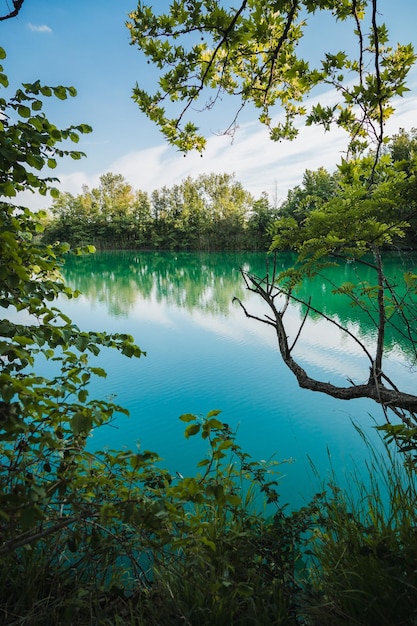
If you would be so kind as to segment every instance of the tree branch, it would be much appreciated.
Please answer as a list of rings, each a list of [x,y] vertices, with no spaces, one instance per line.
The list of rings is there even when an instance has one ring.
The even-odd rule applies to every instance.
[[[0,556],[5,555],[15,550],[28,544],[55,533],[74,522],[78,518],[72,517],[65,517],[54,524],[42,530],[38,531],[32,529],[21,535],[18,538],[7,541],[0,548]]]
[[[352,384],[347,387],[334,385],[330,383],[311,378],[308,374],[291,355],[291,350],[288,343],[288,338],[284,324],[282,312],[277,309],[274,300],[278,293],[283,293],[276,286],[276,293],[272,294],[270,285],[275,283],[275,276],[264,286],[262,281],[242,270],[242,274],[248,289],[260,295],[268,305],[273,315],[264,319],[251,315],[240,301],[239,302],[247,317],[259,320],[271,325],[275,328],[280,353],[284,363],[295,376],[300,387],[313,391],[317,391],[338,399],[347,400],[362,398],[371,399],[386,409],[391,409],[402,421],[408,425],[417,419],[413,413],[417,413],[417,396],[399,391],[396,387],[388,388],[381,382],[384,380],[391,384],[388,377],[383,374],[381,365],[378,376],[371,376],[366,384]],[[365,347],[346,329],[336,323],[340,329],[347,333],[361,345],[371,362],[371,372],[376,371],[376,362],[379,368],[381,352],[377,354],[377,361],[373,359]],[[316,311],[331,322],[335,322],[319,311]],[[411,416],[412,420],[402,412],[407,411]],[[283,294],[297,301],[291,294]]]
[[[22,7],[24,0],[13,0],[13,4],[14,8],[9,14],[2,16],[0,16],[0,21],[3,21],[17,16]]]

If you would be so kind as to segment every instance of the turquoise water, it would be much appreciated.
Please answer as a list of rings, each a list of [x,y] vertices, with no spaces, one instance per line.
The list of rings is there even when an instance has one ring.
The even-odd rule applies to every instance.
[[[148,356],[132,360],[106,349],[98,361],[108,372],[108,379],[95,381],[91,392],[98,397],[113,395],[118,403],[129,409],[130,417],[121,416],[111,425],[96,430],[88,445],[92,448],[135,448],[156,450],[163,459],[163,465],[184,475],[195,472],[196,463],[202,458],[206,444],[195,438],[188,440],[183,437],[184,424],[177,418],[184,413],[203,415],[214,408],[222,411],[220,418],[238,431],[237,442],[256,460],[272,458],[291,461],[281,466],[282,478],[281,487],[282,501],[295,506],[303,503],[320,487],[310,468],[310,457],[323,480],[329,475],[332,464],[343,484],[345,472],[355,465],[363,467],[367,457],[366,446],[353,428],[351,419],[358,423],[375,445],[382,447],[373,429],[373,419],[383,422],[381,409],[369,401],[344,402],[299,388],[295,379],[280,360],[273,328],[254,320],[247,319],[238,304],[231,301],[238,296],[251,312],[261,317],[268,312],[258,297],[246,291],[239,270],[241,266],[258,274],[265,274],[265,257],[261,254],[214,254],[114,252],[69,260],[64,272],[67,284],[84,292],[76,301],[61,301],[60,306],[84,330],[101,330],[130,333]],[[340,335],[336,328],[313,318],[305,325],[295,352],[301,364],[320,379],[343,384],[348,377],[360,382],[368,378],[367,366],[356,344]],[[372,345],[372,330],[367,321],[341,301],[337,310],[323,282],[317,280],[306,289],[327,307],[327,312],[347,322],[351,331]],[[414,377],[400,344],[391,336],[390,373],[403,388],[413,390]],[[295,337],[303,316],[301,306],[291,306],[287,313],[289,331]],[[399,261],[391,271],[401,271]],[[282,256],[282,266],[290,260]]]

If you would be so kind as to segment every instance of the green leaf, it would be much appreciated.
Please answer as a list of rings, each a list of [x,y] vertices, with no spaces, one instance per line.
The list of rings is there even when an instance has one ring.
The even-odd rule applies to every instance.
[[[53,87],[52,90],[55,96],[56,97],[61,100],[66,100],[67,98],[67,89],[63,86],[56,86],[58,87]]]
[[[32,110],[37,111],[41,110],[43,106],[42,102],[43,101],[35,99],[37,100],[32,101],[31,106]]]
[[[201,425],[199,424],[190,424],[185,430],[185,436],[187,439],[191,436],[193,436],[199,432],[201,427]]]
[[[242,498],[236,495],[229,494],[226,496],[226,500],[228,503],[229,504],[233,506],[238,506],[242,504]]]
[[[91,430],[92,426],[92,417],[83,413],[76,413],[71,420],[71,429],[75,436],[82,435],[88,435]]]
[[[17,110],[19,115],[23,118],[29,118],[31,114],[31,110],[30,108],[26,106],[20,105]]]
[[[224,424],[218,420],[213,418],[208,420],[206,422],[210,429],[223,430],[224,426]],[[219,412],[217,414],[221,412],[219,410]]]
[[[17,335],[13,337],[13,341],[23,346],[30,345],[35,343],[33,339],[33,338],[26,336],[19,336]]]
[[[8,197],[14,197],[16,194],[16,189],[12,182],[7,182],[5,183],[0,183],[0,195]]]
[[[39,88],[43,96],[48,97],[52,96],[52,89],[48,86],[43,86]]]
[[[179,419],[184,422],[189,422],[194,421],[197,419],[195,415],[191,414],[182,414]]]
[[[199,538],[200,542],[208,547],[214,552],[216,552],[216,546],[214,542],[203,535],[202,534]]]
[[[91,370],[92,373],[97,376],[105,378],[107,375],[106,371],[102,368],[96,367],[92,367]]]
[[[88,391],[85,389],[81,389],[78,393],[78,400],[80,403],[84,403],[87,400],[88,396]]]
[[[15,394],[15,389],[10,385],[2,385],[0,389],[1,391],[1,395],[5,403],[9,403],[13,398]]]

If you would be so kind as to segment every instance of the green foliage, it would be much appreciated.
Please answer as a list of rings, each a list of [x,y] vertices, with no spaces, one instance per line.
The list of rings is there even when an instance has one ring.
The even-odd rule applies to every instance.
[[[272,249],[288,248],[296,250],[302,259],[316,260],[325,256],[340,253],[349,258],[359,258],[371,251],[373,247],[386,249],[401,242],[410,226],[407,219],[413,210],[404,204],[404,199],[411,196],[414,190],[415,168],[412,157],[400,164],[390,156],[396,149],[396,143],[394,139],[389,146],[389,150],[376,164],[372,154],[366,157],[342,162],[335,174],[331,175],[322,169],[315,172],[306,171],[302,186],[290,191],[286,200],[280,207],[279,220],[268,230],[273,237]]]
[[[199,434],[209,445],[209,455],[198,463],[202,471],[195,476],[182,478],[164,494],[169,498],[167,506],[175,506],[178,514],[180,503],[184,503],[185,509],[169,551],[158,553],[155,559],[155,583],[151,596],[160,597],[163,607],[153,619],[161,624],[193,623],[208,624],[247,623],[247,620],[280,624],[294,624],[290,609],[297,587],[294,578],[294,561],[286,558],[290,547],[280,528],[256,513],[261,493],[270,502],[277,502],[277,478],[269,465],[252,461],[237,445],[229,428],[218,419],[219,411],[211,411],[202,422],[192,415],[184,415],[180,418],[188,424],[184,435],[188,438]],[[294,559],[301,557],[295,554]]]
[[[328,130],[334,125],[348,131],[351,152],[363,151],[372,135],[379,144],[382,140],[382,125],[393,112],[392,97],[404,95],[406,75],[416,58],[411,44],[389,47],[386,24],[378,24],[377,4],[363,0],[282,2],[272,3],[267,0],[251,0],[232,7],[218,0],[204,0],[197,2],[179,0],[172,4],[167,13],[161,13],[142,2],[130,13],[127,25],[132,41],[159,72],[158,89],[151,95],[146,86],[137,84],[133,92],[133,98],[141,109],[162,131],[169,143],[184,151],[194,148],[201,152],[205,146],[205,138],[190,115],[195,110],[210,110],[224,99],[234,96],[238,104],[225,133],[234,133],[241,108],[249,104],[259,110],[259,120],[268,127],[272,140],[293,139],[298,135],[297,119],[302,118],[307,125],[318,124]],[[336,29],[340,23],[350,26],[352,39],[357,48],[357,57],[350,57],[344,52],[323,50],[320,23],[315,23],[315,17],[328,12],[333,15]],[[318,67],[312,67],[310,62],[301,56],[296,48],[306,33],[319,35],[314,45],[320,51],[321,61]],[[308,110],[306,99],[315,87],[323,85],[334,90],[336,103],[330,107],[319,103]],[[276,122],[274,118],[277,106],[282,108],[284,120]],[[178,106],[173,118],[169,113]]]
[[[75,95],[74,88],[45,87],[38,82],[24,85],[9,102],[0,99],[3,119],[0,134],[2,161],[0,179],[0,192],[3,198],[0,204],[0,303],[5,316],[0,321],[0,447],[1,451],[0,482],[1,533],[3,542],[0,555],[12,553],[17,547],[35,544],[41,537],[60,532],[63,526],[97,517],[100,508],[80,505],[81,484],[89,474],[86,467],[88,455],[83,456],[88,436],[93,428],[112,419],[114,412],[126,412],[113,403],[89,397],[88,384],[92,376],[105,376],[105,372],[89,363],[89,355],[96,355],[103,349],[114,348],[129,356],[141,356],[141,352],[129,334],[112,334],[81,331],[55,304],[59,297],[73,298],[79,295],[64,285],[59,271],[69,247],[65,244],[45,245],[39,243],[39,236],[43,229],[42,214],[34,215],[28,209],[8,203],[6,199],[20,191],[35,190],[46,193],[54,179],[39,177],[32,168],[41,170],[53,158],[68,155],[78,159],[82,153],[62,150],[58,145],[67,138],[76,141],[79,133],[91,131],[85,124],[59,131],[41,112],[43,104],[41,98],[53,95],[60,99]],[[50,363],[51,377],[46,377],[37,373],[45,361]],[[88,246],[83,252],[93,252]],[[37,112],[33,117],[30,108]]]
[[[219,411],[213,411],[202,421],[190,415],[184,416],[187,439],[200,433],[209,448],[208,456],[199,463],[200,474],[176,479],[159,467],[157,454],[145,450],[89,452],[87,444],[91,431],[110,422],[115,414],[127,412],[109,400],[92,399],[88,390],[91,377],[107,375],[90,360],[101,351],[112,348],[131,358],[143,355],[130,335],[80,330],[57,306],[58,298],[78,296],[64,284],[59,271],[70,248],[65,244],[46,245],[39,242],[44,217],[2,201],[0,301],[5,314],[0,323],[0,447],[1,451],[0,480],[1,583],[0,606],[3,623],[106,623],[184,623],[184,618],[212,623],[211,613],[220,620],[246,620],[248,614],[272,621],[281,614],[280,623],[295,623],[289,613],[293,586],[293,560],[286,564],[284,544],[252,507],[261,493],[271,503],[277,503],[277,479],[268,465],[255,463],[239,449],[228,426],[218,420]],[[4,123],[0,140],[11,160],[2,174],[16,191],[39,188],[46,192],[52,181],[32,175],[33,159],[29,130],[24,138],[14,130],[21,120],[11,128]],[[133,197],[121,177],[109,175],[102,179],[101,189],[90,197],[105,215],[117,216],[117,206],[122,216]],[[33,137],[34,155],[62,156],[59,148],[52,148],[67,136],[44,120],[45,135]],[[32,93],[62,97],[73,90],[36,86],[26,87],[29,100]],[[14,158],[20,154],[21,171],[17,180]],[[164,610],[156,619],[155,608],[162,597]],[[28,111],[22,107],[17,113],[27,120]],[[236,185],[237,198],[246,196]],[[7,145],[14,142],[14,151],[7,152]],[[228,202],[220,206],[227,214]]]
[[[110,401],[90,397],[90,378],[106,374],[90,359],[111,347],[132,358],[143,354],[130,335],[82,331],[56,307],[58,298],[78,296],[61,279],[60,269],[69,251],[68,244],[39,244],[45,218],[7,201],[21,191],[53,192],[53,178],[37,175],[44,167],[55,168],[57,157],[83,155],[59,148],[61,141],[78,141],[79,134],[90,130],[85,124],[59,131],[42,114],[43,98],[75,96],[74,88],[42,86],[39,82],[24,85],[9,102],[2,98],[0,195],[0,303],[4,314],[0,322],[0,611],[3,624],[101,623],[124,624],[330,624],[411,623],[415,618],[415,473],[404,474],[391,458],[387,467],[372,466],[372,476],[388,475],[388,494],[382,494],[375,479],[358,506],[333,487],[333,497],[319,494],[309,506],[289,514],[279,502],[277,463],[254,462],[236,443],[234,434],[214,410],[202,419],[190,414],[182,415],[187,440],[199,435],[209,448],[194,476],[174,476],[159,467],[158,454],[142,449],[89,452],[88,435],[126,410]],[[186,64],[167,74],[162,84],[174,100],[187,94],[187,86],[175,91],[172,83],[200,67],[197,52],[205,57],[201,79],[216,88],[222,70],[223,89],[231,93],[241,88],[245,99],[253,98],[254,76],[265,87],[259,63],[288,60],[277,80],[287,82],[287,127],[270,129],[274,136],[293,134],[292,118],[302,110],[293,103],[319,80],[292,52],[301,32],[293,3],[291,20],[275,13],[273,4],[259,1],[244,3],[238,13],[221,8],[218,2],[172,3],[170,16],[155,17],[146,6],[134,17],[134,35],[159,64],[172,63],[183,51],[155,41],[137,20],[144,17],[157,34],[161,26],[171,37],[177,24],[186,22],[191,30],[198,21],[219,38],[215,56],[202,44],[183,57]],[[344,213],[337,212],[334,197],[315,202],[300,224],[290,217],[274,244],[285,244],[299,251],[304,273],[315,273],[329,253],[363,254],[372,242],[374,253],[407,226],[393,214],[410,169],[386,159],[377,167],[371,159],[342,165],[339,197]],[[146,224],[151,206],[144,195],[136,196],[120,176],[105,175],[98,190],[87,191],[79,198],[57,196],[56,206],[71,223],[76,215],[99,215],[103,234],[111,222],[119,233],[126,233],[126,213]],[[241,208],[249,199],[241,187],[226,178],[200,180],[220,227],[232,229],[243,220]],[[166,127],[171,140],[186,148],[198,141],[195,127],[185,124],[183,136],[167,125],[157,99],[148,111]],[[305,10],[334,9],[339,20],[349,18],[351,2],[304,2]],[[175,199],[169,218],[180,225],[179,197],[195,198],[195,188],[190,184],[173,191]],[[274,102],[284,96],[269,84],[262,99],[255,100],[265,118]],[[381,86],[368,79],[362,86],[355,103],[374,98]],[[265,201],[252,212],[254,230],[269,221],[268,205]],[[349,66],[345,56],[326,57],[326,76]],[[408,66],[404,48],[399,53],[404,72],[384,78],[399,91]],[[363,297],[379,300],[380,284],[363,286]],[[388,437],[411,439],[415,432],[387,430]],[[370,46],[384,43],[385,30],[374,31]],[[353,284],[339,287],[360,303]],[[396,70],[389,54],[383,57],[387,73]],[[157,196],[158,220],[163,216],[165,198]],[[236,64],[243,44],[250,55]],[[231,57],[218,64],[227,43]],[[330,120],[329,111],[315,111],[322,118]],[[407,274],[408,285],[413,288],[415,276]],[[0,84],[7,87],[7,76],[0,74]],[[364,3],[355,3],[358,19]],[[379,113],[389,113],[379,101]],[[202,222],[194,222],[196,233]]]
[[[147,193],[140,191],[135,192],[122,176],[109,173],[101,177],[99,187],[91,190],[84,188],[83,193],[75,197],[67,193],[60,194],[53,202],[52,213],[54,217],[46,227],[45,241],[65,240],[74,245],[90,243],[102,248],[136,248],[184,250],[238,250],[250,248],[267,249],[266,228],[272,221],[274,214],[265,196],[257,202],[231,174],[203,174],[194,179],[189,177],[170,188],[164,187],[153,191],[150,198]]]
[[[417,492],[416,475],[414,469],[405,469],[401,459],[388,447],[381,453],[367,445],[370,457],[366,479],[355,473],[350,476],[351,489],[347,492],[340,490],[333,480],[320,508],[319,525],[312,538],[311,549],[315,563],[311,572],[311,581],[314,592],[307,613],[314,623],[332,626],[350,624],[360,626],[375,624],[388,626],[414,624],[417,616],[415,553],[417,546],[415,529]]]
[[[2,137],[2,151],[0,159],[0,194],[4,197],[14,197],[20,191],[31,189],[45,195],[55,179],[51,177],[42,178],[36,174],[46,166],[52,169],[56,166],[56,158],[67,156],[77,160],[84,156],[82,152],[64,149],[57,146],[67,139],[77,144],[80,134],[91,132],[91,127],[85,124],[59,129],[48,121],[43,111],[43,98],[54,96],[62,100],[76,96],[76,90],[72,87],[47,87],[37,81],[33,83],[24,83],[8,101],[5,97],[0,98],[1,117],[0,130]],[[8,87],[8,78],[3,72],[3,66],[0,66],[2,88]],[[3,49],[1,59],[6,57]],[[57,191],[52,189],[53,194]],[[25,149],[30,146],[30,150]]]
[[[416,240],[417,225],[416,218],[417,214],[416,207],[416,169],[417,147],[416,129],[412,129],[407,132],[400,128],[399,134],[393,136],[385,148],[385,150],[390,156],[394,167],[403,174],[404,180],[402,185],[400,197],[396,208],[398,216],[411,226],[405,232],[403,245],[415,249],[417,241]]]
[[[339,177],[338,172],[330,174],[322,167],[316,171],[306,170],[303,176],[302,183],[294,188],[288,191],[286,200],[279,207],[279,218],[288,217],[294,218],[298,224],[302,223],[307,216],[315,209],[319,209],[321,207],[332,198],[337,196],[338,188],[338,181]]]
[[[379,21],[378,3],[353,0],[310,0],[273,3],[262,0],[243,1],[235,8],[217,0],[181,1],[171,4],[167,13],[158,13],[141,1],[127,23],[132,41],[161,72],[158,90],[151,96],[138,84],[133,95],[140,108],[159,126],[169,142],[184,151],[204,149],[205,137],[189,119],[192,111],[212,108],[224,98],[234,97],[238,102],[237,111],[225,132],[233,134],[240,110],[249,103],[260,109],[259,120],[269,127],[272,140],[293,139],[298,133],[297,120],[302,117],[305,125],[317,124],[328,130],[335,126],[346,131],[349,137],[346,153],[333,180],[322,170],[309,182],[305,176],[306,189],[297,189],[290,195],[279,219],[269,228],[273,238],[271,250],[290,249],[298,254],[295,267],[279,275],[268,275],[263,280],[244,272],[247,288],[261,295],[273,314],[261,320],[276,327],[281,357],[303,387],[345,399],[360,397],[372,398],[383,407],[385,418],[390,410],[404,422],[417,420],[417,396],[399,392],[383,368],[385,327],[398,317],[415,353],[414,307],[406,308],[396,291],[396,286],[386,281],[381,250],[404,238],[414,207],[415,164],[413,139],[409,147],[407,164],[397,157],[394,144],[392,154],[386,153],[385,122],[394,113],[393,98],[406,92],[406,76],[417,58],[410,44],[389,46],[387,26]],[[346,294],[375,321],[375,347],[371,350],[335,320],[329,320],[357,342],[369,366],[370,375],[367,382],[357,385],[349,381],[349,388],[312,378],[293,357],[292,350],[301,335],[302,323],[292,345],[283,320],[289,300],[296,298],[295,287],[311,278],[336,258],[367,263],[366,254],[373,254],[374,283],[367,285],[333,285],[334,294]],[[318,46],[321,66],[313,69],[296,49],[308,27],[321,36],[321,28],[314,29],[314,18],[330,11],[336,23],[349,27],[356,46],[356,58],[340,50],[328,51]],[[330,105],[319,102],[308,109],[307,97],[318,85],[333,89],[334,102]],[[284,121],[273,121],[276,104],[284,111]],[[397,137],[398,153],[404,153],[404,137]],[[278,293],[283,296],[285,303],[280,311],[276,305]],[[169,119],[168,110],[180,104],[175,116]],[[308,311],[320,314],[313,304],[305,301]],[[307,182],[318,194],[307,194]]]
[[[71,624],[83,624],[88,619],[125,619],[134,623],[162,624],[191,623],[247,623],[247,619],[275,624],[296,624],[293,611],[301,590],[298,580],[303,564],[297,544],[308,526],[313,510],[307,510],[287,519],[278,503],[276,464],[256,463],[239,448],[229,427],[218,419],[219,411],[211,411],[204,420],[188,414],[180,417],[186,424],[185,437],[190,438],[199,433],[208,446],[207,455],[199,462],[197,475],[175,478],[157,467],[158,456],[148,451],[99,452],[93,455],[82,449],[62,459],[67,466],[60,471],[66,478],[64,491],[57,485],[55,495],[48,503],[49,517],[55,507],[61,509],[54,525],[42,523],[36,536],[23,533],[18,541],[4,543],[0,551],[2,562],[0,608],[6,616],[12,611],[15,619],[30,619],[32,623],[64,623],[71,614]],[[279,511],[276,517],[268,521],[258,511],[265,499]],[[24,572],[25,586],[15,587],[20,572]],[[38,493],[37,501],[42,511],[46,495]],[[33,447],[26,451],[28,458],[36,458]],[[72,493],[77,494],[77,506],[72,501]],[[48,456],[43,465],[53,464]],[[49,465],[44,471],[54,473]],[[34,520],[28,525],[32,532]]]
[[[2,550],[0,606],[7,620],[11,613],[14,620],[29,620],[33,623],[119,623],[171,625],[180,624],[228,624],[269,623],[278,625],[315,624],[410,624],[415,614],[415,473],[407,473],[395,457],[372,450],[368,485],[353,477],[351,490],[343,493],[333,482],[307,506],[289,514],[279,503],[277,464],[256,463],[237,445],[234,435],[215,410],[202,419],[190,414],[181,415],[188,440],[198,435],[207,443],[207,454],[198,462],[196,475],[174,477],[157,466],[158,456],[148,451],[107,451],[92,455],[82,452],[74,485],[79,497],[79,511],[90,509],[90,515],[61,526],[58,533],[45,534],[23,547],[16,546],[13,553]],[[269,516],[262,507],[269,501]]]
[[[416,287],[415,274],[405,259],[403,276],[389,277],[385,269],[384,252],[406,246],[405,239],[410,227],[408,219],[413,214],[416,164],[413,154],[412,141],[403,134],[398,138],[394,138],[378,158],[373,152],[364,157],[342,161],[335,175],[331,177],[323,170],[313,173],[306,171],[303,187],[298,187],[289,193],[276,221],[268,228],[272,238],[271,250],[290,250],[296,253],[295,263],[291,268],[275,273],[266,285],[252,276],[247,277],[248,286],[261,295],[270,306],[280,339],[279,345],[282,358],[297,378],[301,386],[340,398],[368,397],[379,403],[384,411],[384,421],[400,419],[406,426],[413,427],[417,419],[417,396],[400,391],[400,385],[389,377],[387,370],[390,337],[393,330],[401,335],[412,365],[415,361],[417,340],[414,330],[416,317]],[[337,327],[359,347],[370,372],[367,382],[348,380],[349,387],[320,381],[309,376],[292,357],[288,334],[284,325],[285,306],[280,312],[273,301],[277,292],[304,305],[306,314],[318,315]],[[336,307],[332,307],[334,315],[328,316],[320,303],[309,295],[308,284],[319,274],[328,284],[332,294],[341,302],[340,296],[348,300],[351,306],[358,308],[373,326],[375,341],[370,346],[343,322]],[[326,269],[336,264],[352,265],[360,264],[367,268],[369,280],[360,280],[347,270],[351,278],[340,283],[332,282]],[[301,335],[301,326],[294,341],[298,341]]]

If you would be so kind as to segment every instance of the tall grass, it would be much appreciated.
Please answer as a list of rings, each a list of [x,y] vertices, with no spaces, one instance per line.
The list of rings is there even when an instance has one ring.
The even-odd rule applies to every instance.
[[[417,624],[417,495],[416,474],[412,467],[404,463],[405,458],[387,444],[381,452],[371,445],[360,429],[356,427],[358,434],[365,441],[369,455],[365,477],[355,469],[350,473],[350,490],[339,490],[334,476],[323,499],[317,525],[310,539],[310,549],[313,559],[309,582],[311,594],[307,614],[311,623],[333,626],[341,625],[358,626],[397,626]]]

